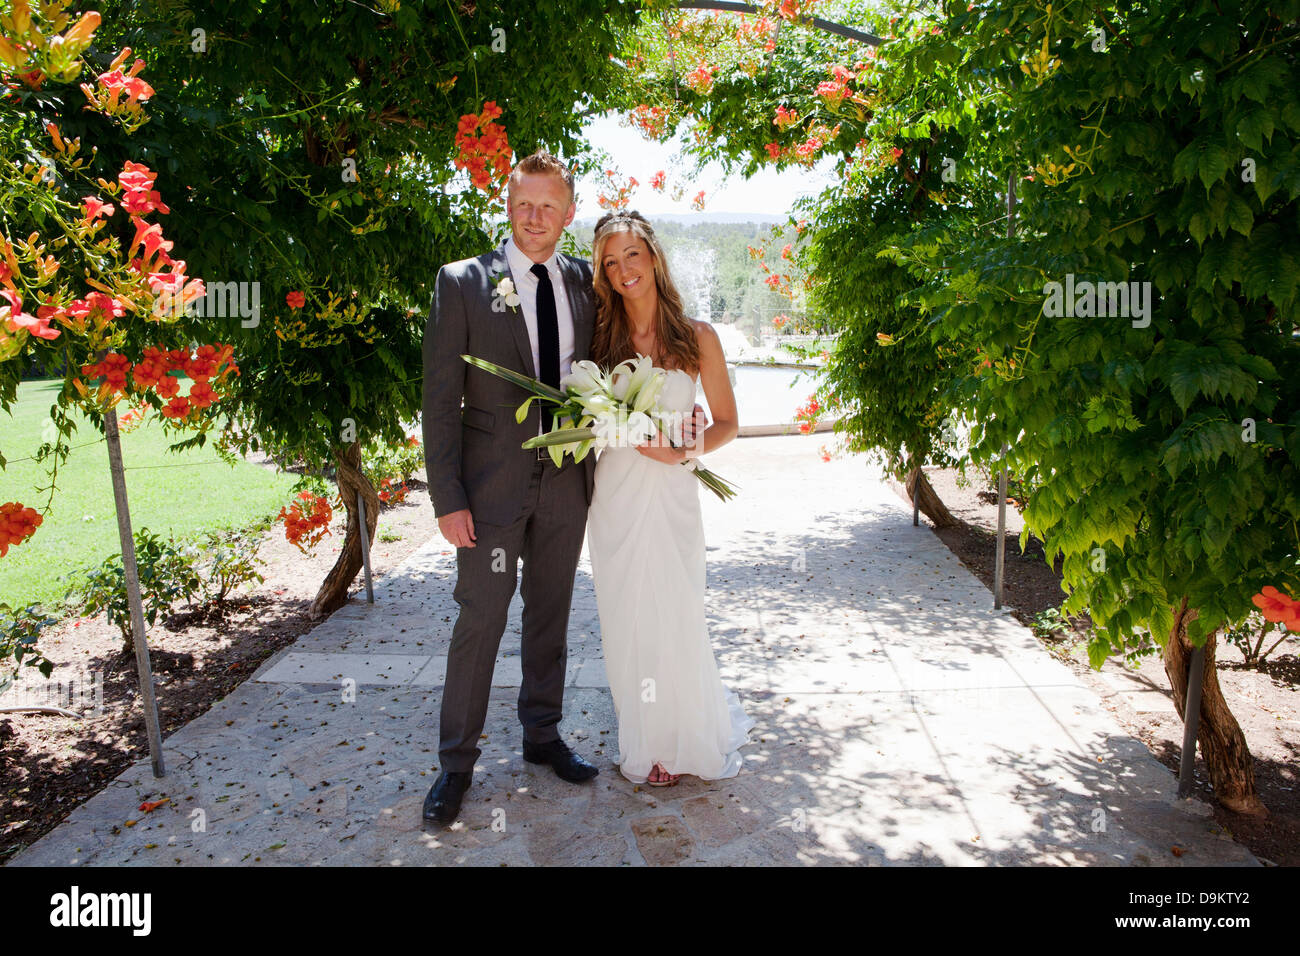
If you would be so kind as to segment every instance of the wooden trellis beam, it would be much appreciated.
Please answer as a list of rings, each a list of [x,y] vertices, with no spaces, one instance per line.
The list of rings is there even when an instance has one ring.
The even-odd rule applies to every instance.
[[[874,46],[878,46],[886,42],[881,37],[818,17],[810,17],[800,21],[825,32]],[[680,9],[712,10],[750,14],[762,14],[761,9],[752,4],[733,0],[683,0],[676,5]]]

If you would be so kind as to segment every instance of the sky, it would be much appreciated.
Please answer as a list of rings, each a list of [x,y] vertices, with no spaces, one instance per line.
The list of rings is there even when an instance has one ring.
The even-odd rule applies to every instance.
[[[584,131],[589,142],[609,153],[622,177],[635,177],[641,185],[631,194],[631,207],[648,216],[666,213],[692,213],[691,201],[702,190],[706,193],[704,213],[762,213],[782,216],[788,213],[797,199],[805,195],[816,195],[831,179],[829,172],[833,160],[825,160],[812,169],[798,168],[779,171],[763,168],[747,181],[737,173],[727,178],[719,164],[711,163],[692,181],[685,179],[695,161],[674,159],[680,148],[681,138],[664,145],[647,140],[632,126],[620,127],[617,114],[609,113],[592,119]],[[597,176],[577,182],[578,219],[595,219],[605,212],[597,204]],[[649,188],[650,178],[660,169],[667,170],[668,188],[661,192]],[[681,199],[675,202],[670,195],[675,183],[683,184],[685,189]]]

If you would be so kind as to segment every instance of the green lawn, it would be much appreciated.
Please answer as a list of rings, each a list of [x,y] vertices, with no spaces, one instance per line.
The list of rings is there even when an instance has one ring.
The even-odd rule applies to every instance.
[[[179,540],[209,529],[234,529],[276,511],[290,500],[295,477],[241,461],[233,468],[221,461],[210,447],[178,454],[166,452],[169,443],[152,412],[147,423],[132,432],[121,434],[133,531],[145,528],[162,536],[173,535]],[[97,564],[120,547],[105,442],[76,447],[102,437],[83,419],[72,438],[73,451],[59,471],[52,509],[34,535],[0,559],[0,600],[16,607],[39,601],[54,609],[62,604],[69,573]],[[0,502],[17,501],[42,511],[48,494],[35,490],[49,483],[47,464],[16,460],[32,455],[41,443],[41,432],[62,380],[22,382],[10,419],[0,414],[0,449],[11,462],[0,474]]]

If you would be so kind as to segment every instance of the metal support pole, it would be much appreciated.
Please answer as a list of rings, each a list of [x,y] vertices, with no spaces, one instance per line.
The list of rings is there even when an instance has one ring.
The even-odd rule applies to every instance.
[[[1007,471],[1004,464],[999,473],[998,488],[998,509],[997,538],[995,560],[994,609],[1001,609],[1002,605],[1005,561],[1006,501],[1007,489]],[[1004,442],[1002,451],[1004,459],[1007,452],[1007,447]]]
[[[920,484],[923,472],[918,465],[916,468],[916,478],[911,496],[913,507],[913,523],[914,527],[919,527],[919,506]]]
[[[1004,578],[1007,478],[1005,462],[1009,446],[1003,441],[998,486],[998,522],[995,560],[994,609],[1002,609],[1002,604]],[[1007,239],[1013,238],[1015,233],[1016,181],[1016,170],[1014,166],[1008,175],[1008,185],[1006,197],[1007,221]]]
[[[159,720],[144,622],[138,568],[135,551],[127,495],[116,410],[111,408],[104,416],[105,431],[128,597],[134,650],[137,666],[139,686],[151,756],[153,773],[156,778],[165,777],[165,769]]]
[[[1180,763],[1178,796],[1184,799],[1191,795],[1196,751],[1205,660],[1205,645],[1203,644],[1193,650],[1190,668],[1184,712],[1184,735]],[[1180,637],[1176,634],[1169,639],[1176,640]]]
[[[374,600],[367,519],[365,503],[359,488],[357,494],[360,540],[362,553],[365,583],[368,603],[373,604]]]

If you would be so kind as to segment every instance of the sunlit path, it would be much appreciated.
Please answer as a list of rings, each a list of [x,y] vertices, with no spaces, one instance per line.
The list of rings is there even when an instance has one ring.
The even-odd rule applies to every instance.
[[[635,790],[617,771],[613,708],[605,683],[589,564],[580,565],[572,621],[564,736],[602,771],[592,784],[573,786],[522,760],[517,718],[519,599],[501,648],[481,759],[458,822],[451,830],[424,827],[419,814],[437,762],[437,712],[455,606],[451,598],[452,555],[441,540],[432,541],[378,588],[375,607],[354,602],[274,659],[213,710],[167,739],[169,778],[156,782],[141,761],[13,864],[190,864],[281,863],[376,864],[718,863],[1254,865],[1251,854],[1218,832],[1207,806],[1175,800],[1176,780],[1102,708],[1100,701],[1008,614],[992,611],[989,594],[857,457],[823,463],[814,437],[741,439],[710,458],[710,466],[742,487],[731,505],[705,500],[712,635],[723,675],[758,721],[739,777],[709,784],[687,776],[677,788]],[[142,801],[166,796],[172,801],[146,817],[136,809]]]

